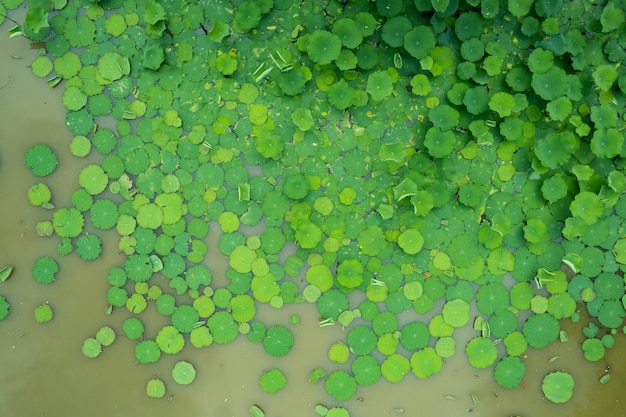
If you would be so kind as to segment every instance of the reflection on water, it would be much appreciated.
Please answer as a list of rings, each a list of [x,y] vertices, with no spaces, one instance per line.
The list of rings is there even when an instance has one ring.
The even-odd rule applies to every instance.
[[[626,386],[626,360],[620,352],[626,342],[622,334],[616,338],[618,349],[612,349],[602,361],[593,364],[584,360],[577,340],[581,330],[572,324],[564,324],[571,340],[565,343],[557,342],[540,351],[529,350],[525,359],[528,371],[522,388],[506,390],[495,385],[490,370],[476,370],[469,366],[459,342],[456,355],[447,361],[441,374],[422,382],[409,374],[403,383],[395,384],[380,381],[372,386],[359,388],[354,399],[344,404],[334,404],[321,386],[308,383],[308,373],[315,367],[336,368],[327,359],[328,346],[338,340],[345,340],[344,331],[338,326],[319,328],[316,307],[306,304],[287,306],[278,311],[264,305],[260,313],[266,323],[286,324],[290,314],[299,314],[303,321],[293,328],[296,342],[287,358],[272,358],[259,346],[242,338],[225,346],[216,345],[199,350],[189,346],[174,357],[163,357],[156,365],[135,365],[134,343],[122,336],[97,359],[88,359],[81,354],[82,341],[107,323],[122,335],[121,324],[130,314],[120,309],[109,316],[105,313],[108,269],[122,262],[114,234],[103,236],[104,254],[98,261],[87,263],[72,255],[59,260],[60,268],[56,282],[48,286],[36,284],[29,274],[36,257],[56,254],[57,238],[39,238],[34,231],[36,223],[50,218],[51,212],[29,206],[25,191],[37,181],[24,166],[23,157],[27,148],[36,143],[47,143],[55,149],[60,162],[57,172],[43,180],[53,191],[53,202],[58,206],[68,206],[71,194],[77,187],[77,174],[90,160],[73,158],[69,152],[70,133],[64,127],[64,110],[60,103],[60,90],[53,90],[30,73],[28,66],[38,51],[30,50],[27,39],[8,39],[6,34],[9,24],[5,22],[0,39],[0,217],[0,264],[14,264],[15,272],[9,281],[0,284],[0,293],[11,302],[11,316],[0,323],[0,415],[17,417],[56,416],[124,417],[148,415],[158,417],[177,415],[219,417],[247,417],[250,404],[259,404],[269,417],[310,416],[316,404],[347,405],[355,417],[406,416],[445,416],[544,416],[553,415],[577,417],[596,415],[615,417],[626,416],[623,393]],[[554,405],[542,397],[540,385],[544,375],[555,370],[566,370],[574,375],[576,382],[574,399],[564,405]],[[264,394],[257,383],[262,371],[275,367],[283,370],[288,380],[287,388],[273,395]],[[194,362],[199,373],[196,381],[188,387],[177,386],[169,374],[174,362],[182,359]],[[145,383],[154,376],[162,378],[167,384],[167,399],[154,400],[145,396]],[[37,325],[32,316],[33,309],[44,301],[52,305],[55,315],[50,323]],[[214,243],[208,245],[220,258],[210,262],[217,283],[225,264]],[[155,320],[146,326],[149,334],[159,328],[162,321],[151,304],[147,316]],[[598,380],[610,366],[611,379],[605,386]]]

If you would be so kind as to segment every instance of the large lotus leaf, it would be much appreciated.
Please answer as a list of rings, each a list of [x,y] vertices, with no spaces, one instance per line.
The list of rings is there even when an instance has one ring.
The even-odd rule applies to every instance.
[[[556,371],[558,372],[553,372],[545,376],[542,383],[542,391],[548,400],[554,403],[563,403],[569,401],[573,395],[574,385],[574,378],[569,373],[562,371]]]
[[[569,160],[572,154],[576,152],[580,147],[580,143],[576,136],[570,132],[556,132],[554,133],[550,133],[544,137],[537,140],[535,150],[535,154],[543,166],[550,168],[556,168],[566,164]]]
[[[393,85],[391,77],[388,72],[384,71],[379,71],[371,73],[368,77],[368,80],[366,89],[367,93],[371,96],[373,100],[380,101],[391,94],[393,90]]]
[[[498,354],[497,350],[492,340],[488,338],[476,337],[471,339],[466,346],[466,354],[471,365],[476,368],[486,368],[492,365],[496,361]]]
[[[596,223],[599,217],[601,217],[605,207],[598,195],[589,191],[581,191],[575,198],[570,205],[570,210],[573,216],[582,220],[588,225],[592,225]]]
[[[531,85],[535,92],[542,98],[546,100],[554,100],[567,94],[568,87],[567,74],[563,69],[554,66],[544,73],[533,73]]]
[[[558,320],[549,314],[543,313],[533,315],[527,319],[523,326],[523,333],[527,341],[529,346],[536,348],[542,348],[556,340],[559,334],[560,328]]]
[[[437,373],[442,369],[443,361],[441,357],[436,352],[432,347],[427,347],[413,353],[410,360],[411,369],[415,376],[422,379],[427,378]]]
[[[404,47],[410,55],[418,60],[424,58],[430,54],[436,45],[436,39],[430,27],[421,25],[413,28],[404,35]]]
[[[308,55],[311,60],[321,65],[327,65],[339,57],[342,43],[341,38],[335,34],[324,30],[317,30],[308,37],[306,45]]]

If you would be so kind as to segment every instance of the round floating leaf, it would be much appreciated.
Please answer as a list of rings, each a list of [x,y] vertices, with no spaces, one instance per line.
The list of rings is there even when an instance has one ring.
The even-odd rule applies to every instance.
[[[335,370],[328,377],[325,384],[326,392],[339,401],[347,401],[355,394],[357,386],[355,379],[347,372],[342,370]]]
[[[231,314],[225,311],[219,311],[215,313],[208,319],[207,324],[215,342],[219,344],[224,344],[229,343],[235,339],[239,333],[239,329]]]
[[[34,310],[34,317],[37,323],[45,323],[51,321],[53,317],[53,312],[51,307],[47,304],[43,304],[39,306],[37,306]]]
[[[39,177],[44,177],[51,174],[55,169],[58,164],[58,160],[56,155],[48,145],[38,144],[29,148],[25,156],[25,164],[31,171],[35,175]]]
[[[186,361],[178,361],[174,366],[172,370],[172,376],[175,382],[182,385],[187,385],[193,382],[196,376],[196,371],[193,365]]]
[[[430,27],[426,26],[416,26],[404,35],[404,47],[411,56],[419,60],[429,55],[436,45],[436,39]]]
[[[100,238],[97,236],[92,234],[88,234],[80,237],[76,240],[76,252],[82,260],[90,261],[94,260],[98,258],[102,252],[102,247]]]
[[[199,320],[199,314],[197,310],[193,307],[188,305],[182,305],[178,306],[171,316],[171,320],[174,327],[179,331],[185,333],[191,332],[196,324]]]
[[[369,75],[366,89],[367,93],[371,96],[373,100],[380,101],[391,94],[393,90],[393,85],[391,77],[388,72],[384,71],[377,71],[379,72],[374,72]]]
[[[48,186],[42,183],[38,183],[28,188],[28,198],[30,203],[35,206],[38,207],[50,202],[51,196],[51,192]]]
[[[592,361],[598,361],[604,357],[605,353],[605,349],[604,345],[600,339],[596,338],[590,338],[583,341],[582,348],[585,359]]]
[[[417,254],[422,248],[424,243],[424,239],[421,233],[415,229],[407,229],[401,233],[398,237],[398,244],[404,251],[406,253],[410,255]]]
[[[89,165],[82,169],[79,175],[79,184],[88,192],[92,195],[98,195],[104,191],[108,183],[109,179],[103,169],[98,165]]]
[[[556,340],[559,334],[560,328],[558,321],[552,316],[546,313],[532,315],[532,316],[527,319],[523,326],[523,333],[529,346],[539,349],[544,347]]]
[[[542,391],[547,399],[554,403],[564,403],[572,398],[574,387],[574,378],[569,373],[562,371],[556,371],[558,372],[553,372],[545,376],[542,383]]]
[[[476,368],[486,368],[492,365],[496,361],[498,354],[496,347],[491,339],[481,337],[477,337],[470,340],[466,346],[466,353],[470,364]]]
[[[378,361],[375,357],[368,355],[363,356],[359,356],[352,362],[351,369],[354,375],[354,378],[359,385],[367,386],[373,384],[379,380],[381,375],[381,368]]]
[[[347,342],[350,349],[353,353],[359,356],[368,355],[373,352],[376,347],[378,338],[370,327],[363,325],[357,325],[350,330],[347,337]]]
[[[269,394],[273,394],[282,389],[286,386],[286,378],[283,372],[277,369],[270,369],[262,374],[259,381],[262,388],[265,392]]]
[[[126,335],[130,340],[137,340],[141,338],[144,332],[144,326],[142,322],[138,318],[134,317],[130,317],[124,321],[123,326],[122,324],[122,329]]]
[[[393,353],[386,358],[381,365],[381,372],[384,377],[390,382],[397,383],[402,381],[407,373],[410,371],[410,363],[408,359],[402,355],[395,353]]]
[[[443,360],[432,347],[427,347],[417,351],[412,354],[410,361],[412,371],[417,378],[425,379],[439,372],[443,366]]]
[[[158,345],[154,340],[147,339],[139,342],[136,346],[135,351],[135,355],[139,363],[145,364],[149,363],[153,363],[158,361],[161,355],[161,351]]]
[[[118,207],[114,202],[108,199],[99,199],[93,203],[90,209],[90,219],[93,226],[100,230],[107,230],[115,227],[118,221]]]
[[[516,356],[506,356],[499,361],[494,370],[494,377],[499,386],[506,388],[515,388],[520,385],[523,378],[526,372],[526,367],[520,358]]]
[[[82,348],[82,352],[86,357],[91,358],[95,358],[99,356],[102,351],[102,344],[96,339],[91,337],[84,340]]]
[[[339,57],[342,42],[339,36],[325,30],[316,30],[307,38],[306,49],[307,53],[310,59],[320,65],[327,65]]]
[[[172,326],[164,326],[158,331],[156,338],[156,342],[158,346],[163,353],[170,354],[175,354],[179,352],[184,348],[185,340],[183,336],[176,327]]]
[[[54,213],[52,221],[54,228],[56,234],[63,238],[72,238],[77,236],[82,232],[84,225],[84,218],[80,211],[74,208],[61,208]]]
[[[454,327],[461,327],[465,325],[469,320],[469,314],[470,308],[469,304],[465,301],[461,299],[458,299],[449,301],[444,305],[442,313],[444,321],[450,325]]]
[[[277,357],[281,357],[287,355],[293,345],[294,341],[293,335],[289,329],[281,325],[276,325],[267,329],[266,335],[262,342],[264,350],[271,355]]]
[[[96,334],[96,340],[103,346],[109,346],[115,341],[116,337],[115,331],[111,327],[107,326],[102,326]]]
[[[55,279],[55,275],[58,271],[59,267],[56,261],[49,257],[44,256],[37,259],[32,270],[32,275],[34,279],[38,282],[42,284],[48,284],[52,283]]]
[[[165,394],[166,390],[165,385],[163,381],[157,378],[153,378],[148,381],[146,388],[146,393],[148,397],[153,398],[163,398]]]

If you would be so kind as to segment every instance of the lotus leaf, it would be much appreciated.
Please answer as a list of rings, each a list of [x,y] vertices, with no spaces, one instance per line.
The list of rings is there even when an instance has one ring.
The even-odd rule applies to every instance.
[[[542,391],[548,400],[552,401],[554,403],[563,403],[569,401],[573,395],[574,385],[574,378],[568,373],[564,371],[556,371],[545,376],[542,383]]]
[[[378,361],[375,357],[368,355],[357,357],[352,363],[351,368],[354,378],[359,385],[365,386],[373,384],[380,379],[381,374],[381,367]]]
[[[196,376],[196,371],[194,366],[190,363],[186,361],[178,361],[174,366],[172,370],[172,377],[177,384],[186,385],[192,383]]]
[[[34,309],[34,317],[36,322],[41,324],[42,323],[46,323],[52,320],[53,316],[53,311],[49,304],[45,303],[38,306]]]
[[[48,145],[39,144],[30,147],[26,153],[25,158],[25,164],[33,174],[39,177],[43,177],[51,174],[55,170],[58,163],[58,159],[55,153]]]
[[[506,388],[515,388],[520,385],[523,378],[526,372],[526,368],[524,364],[518,356],[506,356],[499,361],[494,370],[494,377],[499,386]]]
[[[471,365],[477,368],[485,368],[491,366],[496,361],[498,353],[493,341],[487,338],[477,337],[470,340],[466,346],[466,354]]]

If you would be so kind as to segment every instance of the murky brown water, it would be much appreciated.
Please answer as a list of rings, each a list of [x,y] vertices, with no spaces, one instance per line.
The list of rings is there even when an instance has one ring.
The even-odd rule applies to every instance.
[[[59,89],[52,89],[31,74],[28,65],[36,55],[26,39],[8,39],[6,32],[11,25],[7,22],[0,29],[0,257],[0,265],[13,264],[16,270],[10,280],[0,284],[0,293],[11,302],[11,315],[0,323],[0,415],[13,417],[76,416],[104,417],[169,416],[247,417],[250,404],[262,405],[268,417],[313,416],[315,404],[346,405],[355,417],[404,416],[554,416],[584,417],[592,415],[611,417],[626,416],[626,359],[623,334],[617,337],[617,347],[609,351],[606,360],[591,364],[582,358],[576,325],[565,325],[571,340],[565,343],[557,342],[543,350],[527,352],[524,386],[514,390],[505,390],[496,385],[489,370],[477,370],[469,367],[460,342],[455,356],[447,361],[441,374],[422,382],[410,375],[400,385],[383,382],[358,390],[354,399],[345,404],[338,404],[327,396],[322,385],[308,383],[308,372],[316,367],[334,368],[326,358],[329,345],[346,337],[339,326],[318,328],[316,307],[307,304],[291,305],[277,311],[268,307],[260,313],[268,323],[286,323],[290,314],[299,314],[303,320],[294,330],[296,342],[287,358],[270,358],[261,347],[242,338],[226,346],[214,345],[200,350],[190,347],[174,357],[165,357],[153,365],[135,365],[134,343],[121,337],[97,359],[88,359],[81,354],[82,342],[104,324],[111,325],[120,335],[122,321],[130,314],[120,309],[109,316],[105,314],[108,269],[124,260],[118,253],[115,233],[104,236],[104,254],[98,261],[87,264],[74,255],[61,259],[56,254],[57,238],[39,238],[35,232],[36,222],[51,218],[51,212],[30,207],[25,191],[37,181],[24,166],[23,157],[27,147],[37,143],[47,143],[55,148],[60,161],[57,172],[43,180],[53,191],[53,200],[57,206],[68,206],[71,193],[77,186],[77,173],[92,160],[73,158],[69,152],[70,133],[65,128]],[[563,369],[573,374],[576,381],[574,398],[565,405],[554,405],[542,397],[540,386],[543,376],[549,372]],[[48,286],[37,284],[31,277],[30,271],[35,260],[41,255],[52,255],[59,260],[61,269],[56,282]],[[264,394],[257,381],[263,370],[278,366],[288,378],[288,387],[274,395]],[[174,362],[182,358],[196,364],[198,378],[188,387],[176,386],[169,374]],[[168,399],[151,400],[145,393],[145,383],[153,376],[161,377],[167,383]],[[33,308],[48,301],[56,314],[50,323],[37,325],[32,316]],[[610,363],[612,379],[603,386],[598,381]],[[158,328],[159,318],[154,314],[155,324],[148,323],[148,333]],[[224,265],[223,256],[219,255],[210,265]],[[471,397],[472,392],[481,401],[476,405]],[[213,269],[214,277],[221,271]]]

